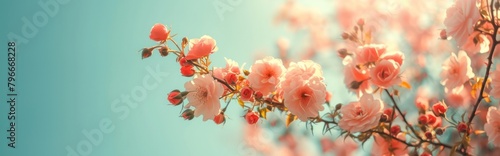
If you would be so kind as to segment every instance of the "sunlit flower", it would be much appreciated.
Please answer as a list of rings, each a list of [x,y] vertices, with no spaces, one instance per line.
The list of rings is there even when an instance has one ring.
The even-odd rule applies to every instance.
[[[222,94],[224,90],[221,84],[208,75],[196,75],[193,80],[185,83],[185,87],[186,91],[191,92],[186,95],[189,102],[185,107],[189,107],[191,106],[195,107],[194,114],[197,118],[199,115],[203,115],[203,120],[205,121],[209,119],[213,119],[218,113],[219,115],[220,105],[219,98]]]
[[[460,88],[463,88],[463,83],[470,79],[471,78],[475,75],[472,70],[471,64],[471,60],[470,59],[464,51],[459,51],[458,56],[454,53],[451,53],[451,56],[443,63],[441,75],[442,81],[441,79],[441,84],[445,86],[448,89],[453,89],[457,87],[461,90]]]
[[[205,35],[198,39],[191,39],[189,43],[189,49],[190,49],[186,57],[184,57],[188,60],[192,60],[207,56],[212,53],[218,50],[217,45],[216,47],[216,42],[212,37]]]
[[[388,88],[396,84],[397,84],[401,83],[401,79],[399,75],[400,67],[398,63],[393,60],[382,60],[378,63],[377,63],[375,67],[370,70],[371,82],[379,87],[384,88]]]
[[[250,85],[254,91],[258,91],[262,93],[263,95],[267,95],[276,89],[276,87],[279,83],[280,82],[280,78],[285,71],[286,70],[283,65],[282,61],[280,59],[276,59],[272,57],[267,57],[261,60],[257,60],[250,70],[250,74],[248,76],[248,80]]]
[[[444,24],[446,27],[447,34],[453,37],[457,42],[461,48],[467,41],[468,37],[472,34],[473,30],[474,23],[478,21],[480,17],[479,11],[476,5],[477,0],[456,0],[454,5],[447,9],[446,13],[446,17],[444,20]]]
[[[346,130],[352,133],[359,132],[363,132],[368,130],[377,126],[381,117],[383,108],[383,102],[378,99],[374,99],[373,95],[369,94],[364,94],[359,101],[349,103],[349,104],[342,106],[340,113],[342,114],[342,118],[338,124],[341,129]]]

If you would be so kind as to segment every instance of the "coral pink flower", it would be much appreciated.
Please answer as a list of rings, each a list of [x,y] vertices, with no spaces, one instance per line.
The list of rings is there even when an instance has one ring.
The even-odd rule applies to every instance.
[[[344,70],[344,76],[345,74],[344,82],[349,90],[361,96],[363,92],[364,93],[368,92],[371,90],[369,78],[370,78],[369,73],[365,70],[358,69],[355,64],[351,59],[351,57],[347,57],[343,60],[350,63],[345,65]]]
[[[433,111],[435,115],[440,116],[441,116],[445,115],[448,108],[447,105],[441,102],[439,102],[435,103],[432,107],[432,111]]]
[[[197,118],[200,115],[204,115],[203,120],[205,121],[209,119],[213,119],[219,113],[220,107],[220,103],[219,98],[222,94],[224,90],[221,84],[208,75],[196,75],[193,80],[185,83],[185,87],[186,91],[191,92],[186,95],[189,102],[185,107],[189,107],[191,106],[195,107],[194,114]]]
[[[499,63],[496,67],[496,70],[491,73],[491,84],[492,88],[490,92],[490,95],[496,98],[500,98],[500,65]]]
[[[169,31],[165,25],[158,23],[152,27],[150,32],[150,36],[149,36],[151,40],[158,41],[158,42],[167,40],[169,36],[170,31]]]
[[[500,110],[493,106],[490,106],[487,113],[486,117],[487,123],[484,125],[484,129],[488,137],[489,142],[493,143],[496,147],[500,147]]]
[[[261,92],[264,96],[269,94],[270,93],[275,90],[280,81],[280,77],[282,76],[286,69],[285,69],[281,60],[280,59],[276,59],[272,57],[265,57],[265,58],[261,60],[257,60],[250,70],[250,74],[248,76],[248,80],[250,85],[254,91],[256,91]]]
[[[327,94],[326,86],[323,82],[323,78],[320,65],[310,60],[306,60],[295,63],[296,62],[291,63],[278,88],[283,92],[284,101],[284,105],[288,108],[290,112],[298,117],[301,121],[306,121],[308,117],[314,117],[318,116],[319,112],[325,108],[321,105],[325,103],[325,98]]]
[[[374,141],[375,141],[372,148],[372,153],[373,155],[386,156],[406,156],[408,155],[408,151],[406,145],[394,139],[387,138],[387,139],[383,137],[378,134],[374,134]],[[403,133],[399,133],[396,137],[402,140],[406,140],[406,139]]]
[[[460,51],[458,54],[458,58],[453,52],[451,55],[443,64],[442,68],[441,77],[442,78],[441,83],[443,85],[448,89],[453,89],[457,87],[459,87],[458,91],[459,89],[460,91],[463,87],[463,83],[475,76],[474,75],[471,65],[471,61],[470,59],[464,51]]]
[[[245,116],[245,120],[246,120],[248,124],[254,124],[258,122],[256,121],[258,121],[260,117],[259,118],[259,114],[258,112],[250,111],[251,112],[247,112],[247,114]]]
[[[398,63],[393,60],[382,60],[378,63],[377,63],[375,67],[370,70],[371,79],[371,82],[381,88],[388,88],[396,84],[397,84],[401,83],[401,79],[399,75],[400,67]]]
[[[479,11],[476,5],[477,0],[456,0],[454,5],[447,9],[446,13],[446,17],[444,21],[444,24],[446,27],[447,34],[453,37],[457,42],[460,47],[465,44],[469,36],[473,31],[473,27],[474,23],[478,21],[480,17]]]
[[[186,57],[184,57],[188,60],[192,60],[207,56],[212,53],[218,50],[217,45],[216,47],[216,42],[212,37],[205,35],[198,39],[191,39],[189,43],[189,49],[190,49]]]
[[[243,87],[240,91],[240,96],[241,100],[246,101],[250,101],[253,97],[253,90],[248,87]]]
[[[368,130],[377,126],[381,117],[383,108],[383,102],[378,99],[374,99],[373,95],[369,94],[365,94],[360,98],[359,102],[352,102],[346,105],[341,108],[340,113],[343,115],[341,119],[338,124],[341,129],[346,130],[352,133],[359,132],[363,132]]]
[[[382,55],[385,54],[386,50],[386,46],[385,45],[377,44],[371,44],[369,45],[359,46],[355,52],[355,58],[356,64],[361,65],[367,65],[371,63],[375,63],[378,62]]]

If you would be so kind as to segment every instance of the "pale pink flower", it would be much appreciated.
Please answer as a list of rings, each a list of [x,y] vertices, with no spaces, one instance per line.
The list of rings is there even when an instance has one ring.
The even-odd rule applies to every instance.
[[[420,110],[425,111],[429,109],[429,99],[425,97],[421,96],[417,96],[419,97],[416,97],[415,101],[416,107]]]
[[[473,31],[473,25],[481,18],[478,9],[476,5],[477,0],[456,0],[454,5],[447,9],[446,13],[446,17],[444,21],[444,24],[446,27],[447,34],[453,37],[461,48],[466,42],[469,36]]]
[[[465,43],[463,44],[461,48],[469,54],[473,55],[479,52],[480,53],[485,53],[489,51],[490,47],[490,41],[488,37],[484,35],[477,31],[474,31],[467,39]],[[477,43],[476,44],[474,40],[476,40]]]
[[[195,107],[194,114],[197,118],[199,115],[203,115],[203,120],[205,121],[209,119],[213,119],[219,113],[220,105],[219,97],[221,97],[224,89],[220,83],[215,80],[209,75],[196,75],[193,80],[185,83],[185,89],[189,92],[186,96],[189,102],[185,107],[189,107],[191,106]]]
[[[442,81],[441,79],[441,84],[445,86],[445,87],[449,89],[453,89],[457,87],[459,87],[459,91],[463,87],[463,83],[467,81],[475,75],[472,70],[471,64],[471,60],[470,59],[464,51],[460,51],[458,54],[458,58],[455,53],[451,53],[451,56],[443,63],[441,75]]]
[[[386,51],[386,46],[381,44],[369,44],[371,45],[367,45],[359,46],[355,52],[355,58],[356,64],[365,66],[371,63],[373,64],[374,63],[378,62],[382,55],[384,55]]]
[[[198,39],[191,39],[189,42],[189,49],[190,49],[186,57],[184,57],[188,60],[192,60],[207,56],[212,53],[218,50],[217,45],[216,47],[216,42],[212,37],[205,35]]]
[[[397,64],[398,62],[399,66],[402,66],[405,58],[403,53],[399,51],[390,51],[392,52],[387,52],[382,55],[381,58],[381,59],[394,60]]]
[[[496,67],[496,70],[491,73],[491,86],[492,88],[490,92],[490,95],[496,98],[500,98],[500,65],[499,63]]]
[[[375,141],[372,148],[372,153],[373,155],[384,156],[406,156],[408,155],[408,151],[406,146],[407,145],[394,139],[388,138],[387,139],[383,137],[378,134],[374,134],[374,141]],[[397,138],[402,140],[406,140],[405,135],[402,133],[397,134]]]
[[[349,90],[359,95],[363,95],[362,94],[370,91],[371,90],[369,78],[370,78],[369,73],[365,70],[358,69],[354,63],[355,62],[350,61],[344,68],[344,76],[345,74],[344,82]],[[344,60],[350,59],[350,57],[346,57]]]
[[[345,105],[340,109],[340,113],[343,115],[341,119],[338,124],[341,129],[346,130],[352,133],[359,132],[363,132],[373,128],[377,126],[381,117],[383,108],[383,102],[378,99],[374,99],[373,95],[369,94],[364,94],[359,101],[349,103],[349,104]]]
[[[233,60],[225,58],[226,62],[226,64],[225,68],[214,68],[213,73],[213,75],[217,78],[221,80],[224,80],[227,74],[231,73],[237,75],[241,74],[240,73],[240,70],[238,64],[238,63]]]
[[[276,89],[276,87],[280,82],[280,78],[284,73],[286,69],[285,69],[281,60],[282,59],[276,59],[272,57],[268,56],[261,60],[257,60],[252,66],[250,70],[250,74],[248,76],[248,80],[250,85],[253,90],[257,92],[261,92],[264,96],[267,95]]]
[[[325,98],[327,94],[326,87],[324,83],[320,65],[310,60],[306,60],[295,63],[296,62],[291,63],[279,86],[281,91],[283,91],[284,104],[292,114],[296,115],[300,120],[305,121],[310,117],[315,117],[325,108],[321,105],[326,102]]]
[[[464,89],[460,90],[458,89],[454,89],[450,91],[447,89],[445,89],[446,99],[448,105],[455,108],[464,107],[468,107],[470,104],[472,98],[470,92],[470,90]]]
[[[398,63],[393,60],[381,60],[374,68],[370,69],[371,81],[374,84],[381,88],[388,88],[396,84],[397,84],[401,83],[401,79],[399,75],[400,67]]]
[[[500,147],[500,110],[493,106],[490,106],[487,113],[486,117],[487,123],[484,125],[484,129],[488,138],[489,142],[493,143],[496,147]]]

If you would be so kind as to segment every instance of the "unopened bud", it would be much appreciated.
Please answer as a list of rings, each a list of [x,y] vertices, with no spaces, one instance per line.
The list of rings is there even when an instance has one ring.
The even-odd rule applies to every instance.
[[[342,103],[341,105],[340,103],[336,105],[335,108],[336,110],[340,110],[342,107]]]
[[[366,23],[365,22],[363,18],[359,18],[361,19],[358,19],[357,24],[358,26],[362,26]]]
[[[344,58],[348,55],[350,54],[346,51],[348,50],[344,48],[341,49],[340,49],[337,51],[340,58],[341,56],[342,60]]]
[[[433,137],[433,136],[432,132],[426,132],[425,135],[427,139],[432,139]]]
[[[444,133],[445,129],[443,128],[436,128],[436,130],[435,131],[437,135],[442,135]]]
[[[186,120],[192,120],[194,117],[194,111],[190,109],[186,109],[181,115],[181,117],[182,117]]]
[[[345,32],[341,34],[342,39],[346,40],[347,38],[348,40],[350,35],[347,33]]]
[[[467,132],[468,128],[468,127],[464,122],[460,122],[457,126],[457,128],[458,132],[462,133]]]
[[[159,52],[162,57],[164,57],[168,55],[168,47],[167,46],[163,46],[157,50],[159,51]]]
[[[382,114],[380,120],[380,122],[384,122],[388,121],[388,117],[389,118],[386,114]]]
[[[155,48],[143,48],[142,51],[142,59],[144,59],[150,57],[152,54],[152,50]]]

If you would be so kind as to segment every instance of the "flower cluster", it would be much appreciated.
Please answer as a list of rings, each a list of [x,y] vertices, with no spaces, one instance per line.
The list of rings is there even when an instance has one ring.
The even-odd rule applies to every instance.
[[[310,60],[292,62],[286,69],[281,59],[267,57],[256,61],[248,70],[240,68],[237,62],[226,58],[226,67],[211,67],[210,55],[218,50],[215,39],[206,35],[198,39],[191,39],[183,38],[180,46],[170,35],[170,31],[163,24],[155,24],[151,30],[150,39],[156,41],[158,45],[143,49],[142,57],[147,58],[152,55],[152,50],[157,49],[165,56],[171,53],[175,54],[179,63],[181,75],[194,78],[185,83],[183,91],[176,89],[167,94],[167,100],[173,105],[181,105],[187,99],[185,110],[181,116],[185,119],[190,120],[201,115],[204,121],[212,120],[217,124],[225,123],[225,112],[231,100],[237,100],[245,112],[244,118],[250,124],[256,124],[260,118],[266,118],[266,112],[277,110],[287,112],[293,119],[297,118],[303,121],[313,118],[319,117],[319,112],[323,110],[328,95],[323,78],[321,66]],[[221,98],[228,103],[225,107],[221,107]],[[172,49],[168,46],[169,41],[178,49]]]

